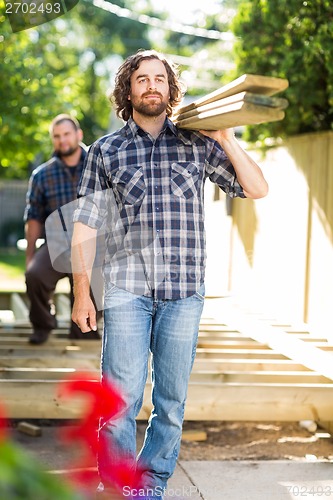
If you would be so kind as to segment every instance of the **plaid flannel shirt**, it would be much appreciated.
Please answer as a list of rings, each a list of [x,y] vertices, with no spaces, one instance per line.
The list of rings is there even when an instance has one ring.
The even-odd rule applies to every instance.
[[[70,171],[70,167],[66,166],[56,154],[47,162],[34,169],[30,177],[28,189],[26,197],[26,206],[24,214],[24,221],[34,219],[44,224],[47,217],[56,210],[77,198],[77,188],[82,172],[86,151],[82,148],[82,152],[79,164],[76,166],[74,176]]]
[[[193,295],[204,281],[206,254],[204,220],[204,184],[207,177],[232,197],[245,195],[237,180],[233,166],[223,150],[217,142],[196,132],[177,129],[168,117],[159,136],[155,139],[143,130],[131,118],[123,128],[98,140],[90,147],[78,190],[79,204],[73,220],[97,229],[101,237],[98,241],[105,241],[105,277],[106,281],[135,294],[149,296],[159,300],[175,300]]]

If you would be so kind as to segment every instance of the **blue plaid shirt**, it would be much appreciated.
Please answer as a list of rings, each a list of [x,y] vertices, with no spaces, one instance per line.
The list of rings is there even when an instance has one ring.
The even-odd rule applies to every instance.
[[[26,199],[26,206],[24,214],[24,221],[34,219],[39,221],[44,224],[47,217],[56,210],[77,198],[77,188],[82,173],[86,152],[82,147],[82,152],[79,164],[76,166],[74,176],[71,170],[72,167],[66,166],[58,156],[54,155],[50,160],[33,170],[30,179]]]
[[[207,177],[219,186],[231,197],[244,197],[243,191],[237,180],[233,166],[217,142],[197,132],[177,129],[170,120],[166,119],[163,129],[155,140],[130,118],[123,128],[98,140],[90,147],[78,190],[79,204],[73,219],[96,229],[102,237],[99,241],[105,240],[105,275],[106,281],[135,294],[150,296],[161,300],[185,298],[194,294],[204,282],[205,263],[206,259],[204,219],[204,184]]]

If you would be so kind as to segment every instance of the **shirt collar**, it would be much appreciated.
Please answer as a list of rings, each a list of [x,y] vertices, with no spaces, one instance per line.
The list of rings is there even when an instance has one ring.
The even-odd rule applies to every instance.
[[[139,127],[133,119],[134,118],[130,117],[126,125],[126,132],[128,136],[132,136],[133,139],[137,134],[142,135],[142,133],[146,133],[144,130]],[[166,118],[161,132],[167,133],[171,132],[173,135],[177,136],[177,128],[173,122],[167,117]]]

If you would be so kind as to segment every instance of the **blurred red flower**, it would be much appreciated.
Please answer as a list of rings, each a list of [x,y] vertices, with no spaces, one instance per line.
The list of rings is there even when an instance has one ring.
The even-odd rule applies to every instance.
[[[98,480],[98,474],[95,467],[97,456],[106,456],[111,453],[118,457],[117,463],[112,465],[110,472],[110,480],[120,492],[125,485],[137,489],[142,488],[141,475],[143,471],[138,468],[135,460],[130,460],[119,450],[113,445],[110,450],[110,440],[107,445],[97,437],[99,427],[112,419],[120,417],[125,407],[124,398],[116,386],[108,380],[100,381],[90,373],[81,373],[73,374],[70,379],[63,382],[59,385],[59,396],[68,398],[78,393],[82,393],[88,396],[87,409],[79,424],[63,428],[60,435],[64,442],[77,445],[79,441],[84,447],[84,452],[74,468],[71,479],[82,485],[88,485]]]
[[[8,434],[8,423],[5,412],[4,408],[0,403],[0,442],[7,438]]]

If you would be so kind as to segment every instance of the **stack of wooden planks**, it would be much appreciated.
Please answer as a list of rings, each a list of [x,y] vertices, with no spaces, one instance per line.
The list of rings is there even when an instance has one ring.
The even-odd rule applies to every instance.
[[[233,307],[229,297],[207,297],[200,327],[197,351],[190,380],[185,415],[186,420],[212,420],[283,421],[314,420],[333,430],[333,371],[332,367],[333,345],[323,334],[310,331],[306,325],[293,325],[283,324],[261,314],[245,313],[238,307]],[[69,400],[59,396],[59,382],[70,379],[72,374],[80,372],[90,373],[93,380],[99,380],[101,340],[68,340],[70,301],[68,296],[55,297],[56,305],[61,305],[62,312],[58,309],[58,328],[54,330],[46,343],[38,347],[28,344],[31,327],[29,321],[22,318],[22,308],[16,307],[20,297],[25,301],[27,296],[16,294],[15,307],[21,319],[7,320],[7,314],[1,315],[1,307],[9,310],[11,299],[7,293],[0,294],[0,343],[0,404],[4,404],[8,417],[17,419],[67,419],[80,418],[88,405],[84,394]],[[143,403],[138,419],[147,420],[151,410],[151,382],[149,378],[146,384]]]
[[[179,128],[198,130],[216,130],[235,127],[242,125],[249,125],[282,120],[285,115],[284,110],[288,106],[288,102],[285,98],[271,96],[286,89],[289,81],[285,79],[259,75],[245,74],[239,78],[207,95],[185,106],[180,107],[173,116],[173,120]]]

